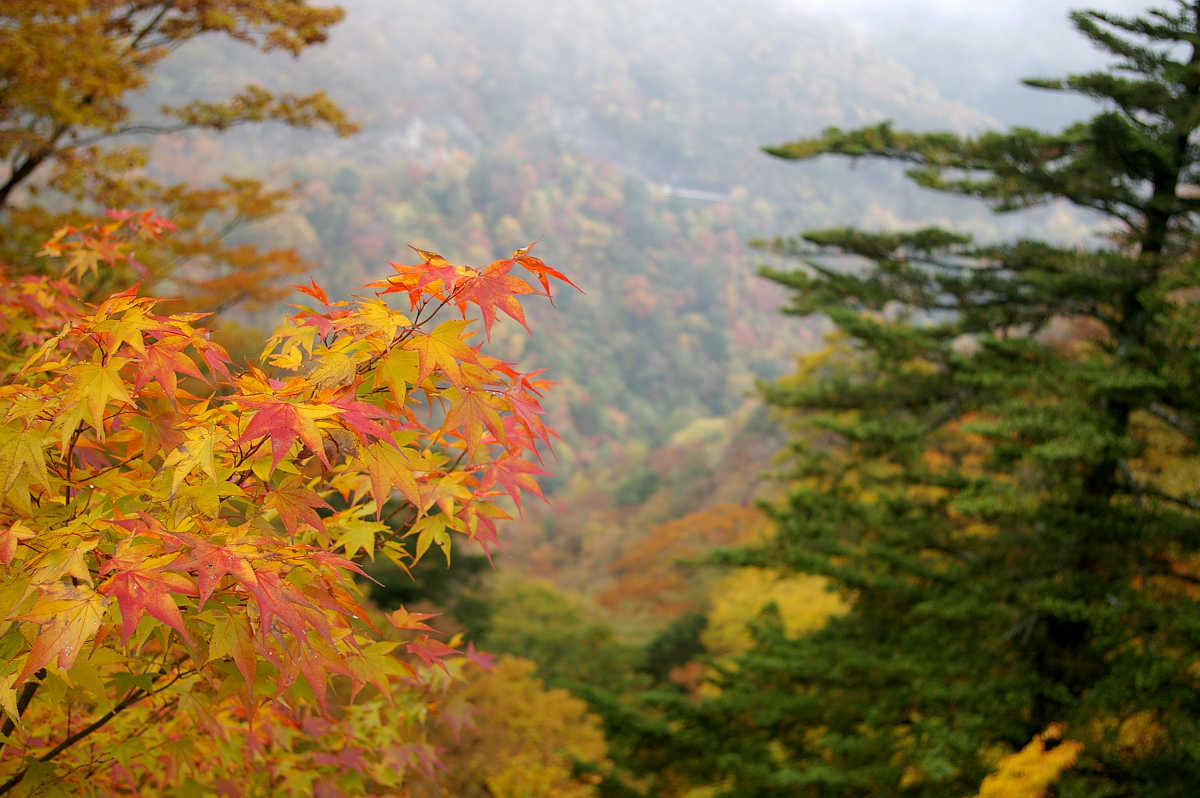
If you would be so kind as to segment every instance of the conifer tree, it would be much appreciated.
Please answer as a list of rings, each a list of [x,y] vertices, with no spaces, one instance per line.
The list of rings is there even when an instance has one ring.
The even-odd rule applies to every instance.
[[[1118,61],[1108,71],[1026,82],[1036,88],[1081,94],[1100,101],[1102,112],[1053,135],[1024,128],[972,137],[900,132],[885,124],[766,148],[769,154],[798,161],[826,154],[904,162],[916,183],[1013,212],[1060,200],[1104,214],[1114,234],[1090,248],[1024,241],[984,247],[942,229],[887,234],[834,229],[766,243],[766,249],[803,259],[800,270],[764,272],[793,292],[788,314],[826,316],[838,330],[842,352],[815,378],[788,380],[767,388],[768,400],[798,420],[793,490],[773,512],[779,535],[763,548],[728,553],[727,560],[824,575],[853,608],[808,637],[789,638],[768,613],[757,620],[755,648],[718,679],[720,694],[696,706],[680,699],[671,708],[682,769],[737,796],[972,795],[999,761],[1049,730],[1083,750],[1054,787],[1058,796],[1200,795],[1200,487],[1196,448],[1200,440],[1200,243],[1196,223],[1200,200],[1200,2],[1178,2],[1133,18],[1088,10],[1071,14],[1076,29]]]

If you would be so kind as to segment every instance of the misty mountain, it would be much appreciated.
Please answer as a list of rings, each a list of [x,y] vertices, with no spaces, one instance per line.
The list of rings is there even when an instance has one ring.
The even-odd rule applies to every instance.
[[[803,12],[784,0],[753,0],[735,5],[708,0],[501,3],[459,0],[431,4],[396,0],[348,0],[347,18],[325,46],[299,60],[249,55],[235,48],[181,51],[158,78],[153,96],[185,91],[218,97],[249,81],[292,91],[324,89],[362,122],[362,134],[342,140],[281,128],[160,143],[157,168],[178,174],[250,172],[299,186],[297,206],[274,226],[244,233],[270,243],[296,245],[320,267],[316,277],[341,293],[386,273],[386,260],[409,260],[408,243],[439,251],[458,262],[485,263],[538,238],[540,255],[567,271],[588,293],[562,296],[559,310],[533,312],[534,344],[500,336],[497,351],[530,367],[545,366],[562,385],[555,421],[569,443],[565,456],[585,463],[609,450],[657,444],[694,421],[725,416],[741,403],[755,381],[787,370],[793,351],[820,345],[820,327],[778,319],[779,294],[759,280],[748,239],[843,223],[875,228],[937,223],[995,238],[1033,229],[1059,239],[1084,235],[1085,221],[1061,210],[1004,219],[913,187],[892,167],[870,163],[783,164],[760,153],[760,145],[814,133],[829,125],[852,126],[890,118],[900,126],[967,131],[993,124],[988,114],[956,101],[848,27]],[[216,61],[228,65],[219,75],[204,66]]]

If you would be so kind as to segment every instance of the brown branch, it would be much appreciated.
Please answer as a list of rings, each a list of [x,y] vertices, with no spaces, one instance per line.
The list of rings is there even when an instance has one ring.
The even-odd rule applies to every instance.
[[[1166,406],[1157,403],[1149,405],[1145,408],[1148,413],[1163,421],[1176,430],[1194,441],[1197,437],[1196,430],[1193,425]]]
[[[22,716],[45,678],[46,672],[44,668],[36,672],[34,679],[26,682],[17,702],[17,713],[18,719]],[[15,730],[16,722],[13,718],[7,717],[0,729],[0,750],[1,752],[8,741],[9,735]]]
[[[1200,512],[1200,503],[1195,500],[1170,494],[1151,488],[1140,485],[1133,485],[1130,489],[1132,494],[1155,498],[1190,510],[1196,512]]]
[[[152,690],[134,689],[111,710],[83,728],[70,735],[37,759],[38,762],[49,762],[64,751],[106,725],[124,710],[148,697],[155,695],[167,689],[184,676],[193,672],[189,671],[177,671],[171,679],[159,687]],[[28,766],[0,785],[0,796],[8,793],[22,781],[29,770]]]
[[[131,41],[126,52],[135,52],[143,41],[159,24],[169,11],[173,10],[174,6],[174,0],[167,0],[163,5],[155,16],[139,31]]]
[[[12,191],[23,182],[44,162],[50,158],[57,152],[56,145],[58,141],[70,128],[65,125],[59,125],[48,141],[36,151],[26,155],[23,161],[14,167],[8,178],[0,188],[0,208],[4,207]]]

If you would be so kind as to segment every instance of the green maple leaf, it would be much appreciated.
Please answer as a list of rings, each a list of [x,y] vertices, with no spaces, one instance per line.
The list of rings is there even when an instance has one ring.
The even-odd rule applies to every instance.
[[[29,489],[32,484],[41,484],[48,492],[51,488],[43,452],[45,436],[41,431],[24,429],[15,425],[0,426],[0,491],[19,511],[30,512]]]
[[[72,384],[63,397],[64,413],[59,417],[64,445],[82,419],[86,419],[95,431],[99,440],[103,441],[105,435],[104,418],[107,405],[114,400],[131,406],[135,403],[119,371],[129,361],[124,358],[109,357],[106,361],[81,363],[72,368],[68,374]]]
[[[476,351],[464,341],[464,329],[471,321],[450,320],[442,323],[427,335],[421,334],[415,335],[404,343],[405,349],[417,352],[419,363],[418,384],[422,381],[436,368],[440,369],[452,383],[462,384],[461,363],[475,363],[477,359]]]
[[[365,551],[370,559],[374,561],[374,548],[376,536],[389,531],[388,527],[380,523],[366,519],[346,517],[337,524],[341,532],[333,547],[342,547],[346,557],[350,559],[354,558],[360,550]]]

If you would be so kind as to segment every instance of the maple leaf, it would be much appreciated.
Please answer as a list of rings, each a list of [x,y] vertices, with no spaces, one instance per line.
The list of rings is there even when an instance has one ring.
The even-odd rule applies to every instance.
[[[200,537],[185,538],[185,543],[191,547],[190,552],[172,563],[172,569],[179,571],[196,571],[196,587],[199,600],[198,608],[202,609],[216,587],[226,575],[231,575],[241,584],[256,584],[256,578],[249,560],[257,556],[257,548],[248,544],[228,544],[224,546],[217,546]]]
[[[177,411],[163,410],[164,411],[143,415],[135,415],[128,419],[129,428],[140,434],[142,439],[142,458],[147,460],[161,452],[170,452],[184,444],[187,439],[185,431],[181,429],[186,418]]]
[[[438,617],[441,613],[432,613],[410,612],[403,606],[387,615],[388,620],[398,629],[404,630],[425,631],[432,632],[435,630],[422,622],[431,618]]]
[[[211,374],[215,377],[221,377],[228,381],[232,379],[228,366],[232,364],[232,360],[224,348],[218,344],[205,340],[192,340],[192,345],[196,348],[208,367]]]
[[[461,428],[463,438],[467,446],[467,453],[469,457],[473,455],[481,440],[485,426],[498,440],[504,437],[503,422],[497,409],[494,405],[496,401],[489,392],[452,388],[444,392],[450,404],[441,428],[448,431]]]
[[[321,441],[321,435],[315,420],[335,415],[336,409],[326,405],[307,405],[272,399],[237,398],[237,403],[258,409],[238,440],[239,444],[269,435],[272,449],[272,472],[298,439],[323,462],[327,469],[331,467]]]
[[[436,253],[425,251],[410,245],[411,249],[424,259],[422,263],[411,265],[388,263],[397,273],[384,281],[369,284],[370,287],[382,288],[381,294],[407,292],[409,296],[410,308],[415,308],[427,295],[439,300],[443,300],[454,291],[459,276],[465,270],[450,263]]]
[[[435,665],[449,673],[443,661],[445,657],[461,653],[454,648],[431,638],[427,635],[422,635],[417,639],[405,644],[406,650],[419,658],[427,667]]]
[[[173,470],[170,492],[170,496],[174,497],[180,486],[191,472],[199,466],[215,484],[218,480],[216,469],[214,448],[218,437],[217,429],[201,427],[193,430],[188,430],[184,441],[165,458],[162,467],[163,471]]]
[[[315,637],[304,641],[305,644],[300,646],[299,655],[295,663],[313,691],[322,712],[328,714],[327,691],[329,676],[334,672],[353,678],[353,672],[345,666],[343,654],[319,638]]]
[[[96,313],[97,320],[92,329],[92,334],[97,336],[105,352],[111,355],[116,353],[124,346],[138,354],[145,353],[144,333],[154,325],[154,321],[147,312],[153,303],[151,299],[137,296],[136,287],[125,291],[114,294],[101,304]]]
[[[343,569],[380,584],[380,583],[368,574],[357,564],[350,560],[327,551],[317,549],[308,553],[312,560],[326,568],[333,569]],[[353,601],[348,600],[342,601],[345,596],[344,592],[339,589],[331,588],[331,594],[337,595],[343,607],[360,616],[365,616]]]
[[[473,641],[469,641],[466,649],[464,655],[467,659],[475,664],[485,671],[490,673],[495,670],[495,655],[484,652],[476,651]]]
[[[480,309],[486,337],[490,340],[490,330],[496,318],[496,310],[502,311],[528,329],[523,309],[517,295],[534,293],[534,289],[524,280],[510,274],[513,261],[495,261],[481,272],[474,274],[462,282],[462,288],[455,293],[457,306],[464,312],[468,303],[475,303]]]
[[[130,360],[117,357],[110,357],[101,362],[91,361],[77,365],[68,372],[70,387],[62,399],[66,410],[61,418],[65,420],[62,426],[64,444],[73,432],[79,420],[86,417],[100,441],[105,437],[104,413],[109,402],[116,401],[131,406],[135,403],[127,388],[124,380],[120,374],[120,369]]]
[[[400,490],[407,500],[420,511],[424,509],[413,466],[406,448],[377,443],[361,449],[359,456],[359,460],[367,471],[371,486],[371,492],[375,502],[377,519],[393,490]]]
[[[65,268],[66,272],[78,280],[89,274],[97,276],[100,258],[100,254],[91,248],[77,248],[72,250],[68,256]]]
[[[431,480],[431,488],[425,498],[427,506],[436,503],[442,511],[448,518],[454,516],[456,500],[467,501],[473,496],[472,491],[462,483],[469,478],[469,473],[462,471],[452,471],[442,475],[435,481]]]
[[[294,284],[291,287],[303,293],[316,299],[327,307],[331,304],[324,290],[316,284],[314,279],[310,277],[310,285]]]
[[[109,601],[87,585],[72,585],[62,582],[56,582],[42,587],[37,603],[20,619],[36,623],[41,627],[16,682],[20,683],[53,660],[59,668],[67,669],[71,667],[82,650],[86,641],[94,635],[101,623]]]
[[[463,269],[452,264],[438,253],[420,249],[412,245],[408,246],[423,259],[423,263],[411,267],[420,274],[416,287],[428,290],[440,296],[448,295],[456,289],[458,279]],[[440,284],[441,292],[434,287]]]
[[[472,540],[479,544],[492,567],[495,567],[491,554],[492,548],[498,545],[499,541],[496,526],[493,520],[482,513],[476,512],[472,522],[468,522],[470,529],[469,533]],[[507,514],[499,517],[508,518]]]
[[[408,326],[412,323],[407,316],[391,308],[379,298],[367,298],[357,297],[354,312],[349,314],[342,320],[334,324],[336,330],[353,330],[365,336],[373,336],[389,342],[393,340],[400,329]]]
[[[10,424],[0,427],[0,492],[21,511],[29,512],[29,487],[36,483],[50,491],[50,484],[43,451],[44,434],[37,430],[24,429],[17,425]]]
[[[288,629],[297,640],[303,640],[308,629],[315,627],[324,635],[329,633],[319,616],[301,612],[312,605],[296,588],[285,581],[276,570],[251,570],[249,579],[237,578],[240,585],[253,596],[259,611],[259,621],[260,635],[265,639],[277,619]]]
[[[523,375],[517,385],[505,392],[512,414],[510,418],[521,424],[533,440],[537,440],[549,444],[550,432],[541,417],[545,413],[537,397],[539,395],[534,384],[527,378],[533,375]]]
[[[190,343],[185,340],[174,340],[169,342],[161,341],[145,349],[138,362],[134,388],[135,392],[139,391],[151,380],[161,388],[172,404],[176,404],[178,374],[182,374],[203,380],[203,376],[193,361],[183,350]]]
[[[320,352],[315,367],[308,375],[309,381],[319,388],[334,388],[351,384],[356,379],[358,366],[368,358],[367,353],[362,352],[357,341],[347,337]]]
[[[21,521],[17,520],[0,530],[0,561],[7,569],[11,564],[16,553],[17,547],[21,541],[35,537],[34,531],[30,529]]]
[[[363,441],[389,439],[391,434],[388,428],[378,422],[381,420],[391,419],[391,414],[373,404],[356,399],[352,392],[347,392],[341,396],[330,401],[329,405],[339,410],[339,420],[343,423]]]
[[[122,618],[122,641],[125,645],[144,613],[175,629],[189,644],[193,641],[185,628],[182,616],[177,605],[169,594],[197,595],[196,586],[181,574],[143,565],[136,568],[115,573],[99,586],[99,593],[116,597]]]
[[[286,530],[290,535],[295,536],[299,520],[318,531],[325,532],[325,525],[320,515],[315,511],[320,508],[333,509],[318,493],[304,487],[295,480],[290,480],[283,485],[273,488],[267,495],[266,506],[275,508]]]
[[[209,656],[213,659],[229,655],[244,678],[248,688],[253,685],[257,666],[257,657],[254,645],[253,634],[248,620],[244,614],[230,610],[218,616],[213,625],[213,629],[209,641]]]
[[[396,348],[391,351],[377,365],[372,384],[372,388],[387,387],[398,405],[403,405],[406,399],[409,387],[417,384],[420,372],[419,365],[419,354],[415,351]]]
[[[583,289],[569,279],[560,271],[547,265],[539,258],[527,254],[538,242],[533,242],[525,247],[514,251],[512,258],[523,267],[536,275],[543,288],[546,297],[552,301],[549,279],[552,278],[570,285],[583,294]]]
[[[448,566],[450,565],[451,551],[451,541],[447,526],[447,517],[442,515],[433,515],[421,519],[414,524],[408,534],[417,536],[414,562],[420,561],[430,546],[436,543],[443,552]]]
[[[416,383],[421,383],[436,368],[441,370],[452,383],[461,384],[463,380],[461,362],[472,363],[477,359],[476,351],[464,341],[463,331],[471,323],[467,321],[448,320],[438,325],[431,333],[414,335],[402,344],[404,348],[416,352],[418,356],[418,373]]]
[[[390,533],[390,529],[377,521],[373,522],[365,519],[350,517],[344,513],[338,520],[338,527],[341,533],[334,542],[334,547],[341,547],[347,558],[354,558],[360,550],[365,552],[370,559],[374,561],[375,540],[378,535]]]
[[[485,490],[498,483],[513,500],[519,512],[521,508],[521,491],[529,492],[545,500],[545,497],[534,475],[549,475],[546,471],[535,464],[521,458],[510,455],[497,460],[487,468],[480,486],[480,490]]]

